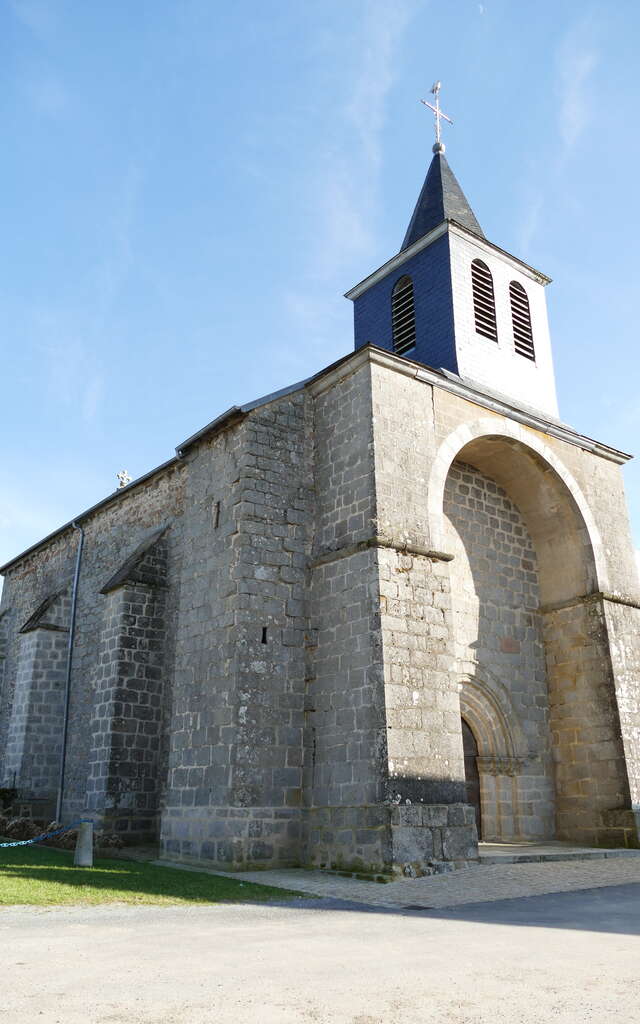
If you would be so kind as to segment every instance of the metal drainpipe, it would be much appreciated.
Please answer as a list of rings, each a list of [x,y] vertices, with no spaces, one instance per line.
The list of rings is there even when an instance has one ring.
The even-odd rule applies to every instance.
[[[62,805],[65,777],[66,753],[69,714],[72,661],[75,632],[78,589],[84,540],[84,532],[81,526],[74,521],[71,525],[75,529],[79,531],[80,535],[77,551],[72,593],[71,614],[70,618],[66,677],[65,689],[64,712],[58,791],[57,796],[55,820],[61,821]]]

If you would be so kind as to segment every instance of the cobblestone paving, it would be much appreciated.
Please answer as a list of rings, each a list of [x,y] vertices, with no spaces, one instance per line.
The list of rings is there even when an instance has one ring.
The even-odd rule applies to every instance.
[[[473,866],[447,874],[414,879],[404,879],[384,884],[334,876],[323,872],[294,869],[234,873],[228,877],[311,893],[318,896],[352,901],[384,907],[420,906],[438,909],[466,904],[515,898],[640,882],[640,856],[589,861],[580,861]]]

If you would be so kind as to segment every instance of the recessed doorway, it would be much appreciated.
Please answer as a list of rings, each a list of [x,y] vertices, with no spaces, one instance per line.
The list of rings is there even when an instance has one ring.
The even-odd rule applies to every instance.
[[[480,780],[477,762],[478,752],[478,746],[472,730],[465,720],[461,719],[463,743],[466,792],[467,803],[473,806],[475,810],[478,838],[481,839],[481,813]]]

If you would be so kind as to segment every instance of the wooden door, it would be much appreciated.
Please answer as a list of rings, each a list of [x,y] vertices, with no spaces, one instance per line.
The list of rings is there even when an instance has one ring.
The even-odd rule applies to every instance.
[[[465,775],[467,802],[474,807],[476,815],[476,823],[479,839],[481,836],[481,818],[480,779],[477,765],[478,749],[476,739],[471,729],[463,718],[461,722],[462,728]]]

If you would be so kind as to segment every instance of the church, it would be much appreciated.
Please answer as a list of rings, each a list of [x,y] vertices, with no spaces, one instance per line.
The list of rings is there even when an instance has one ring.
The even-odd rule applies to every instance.
[[[437,144],[399,252],[346,293],[354,307],[354,351],[307,380],[227,411],[177,446],[174,458],[118,490],[6,564],[0,619],[0,782],[37,821],[86,816],[131,844],[158,843],[163,858],[231,870],[300,865],[388,876],[444,870],[478,858],[478,842],[565,840],[588,846],[638,847],[640,831],[640,592],[620,469],[631,456],[578,432],[559,418],[545,296],[549,278],[488,239],[444,155],[436,94]]]

